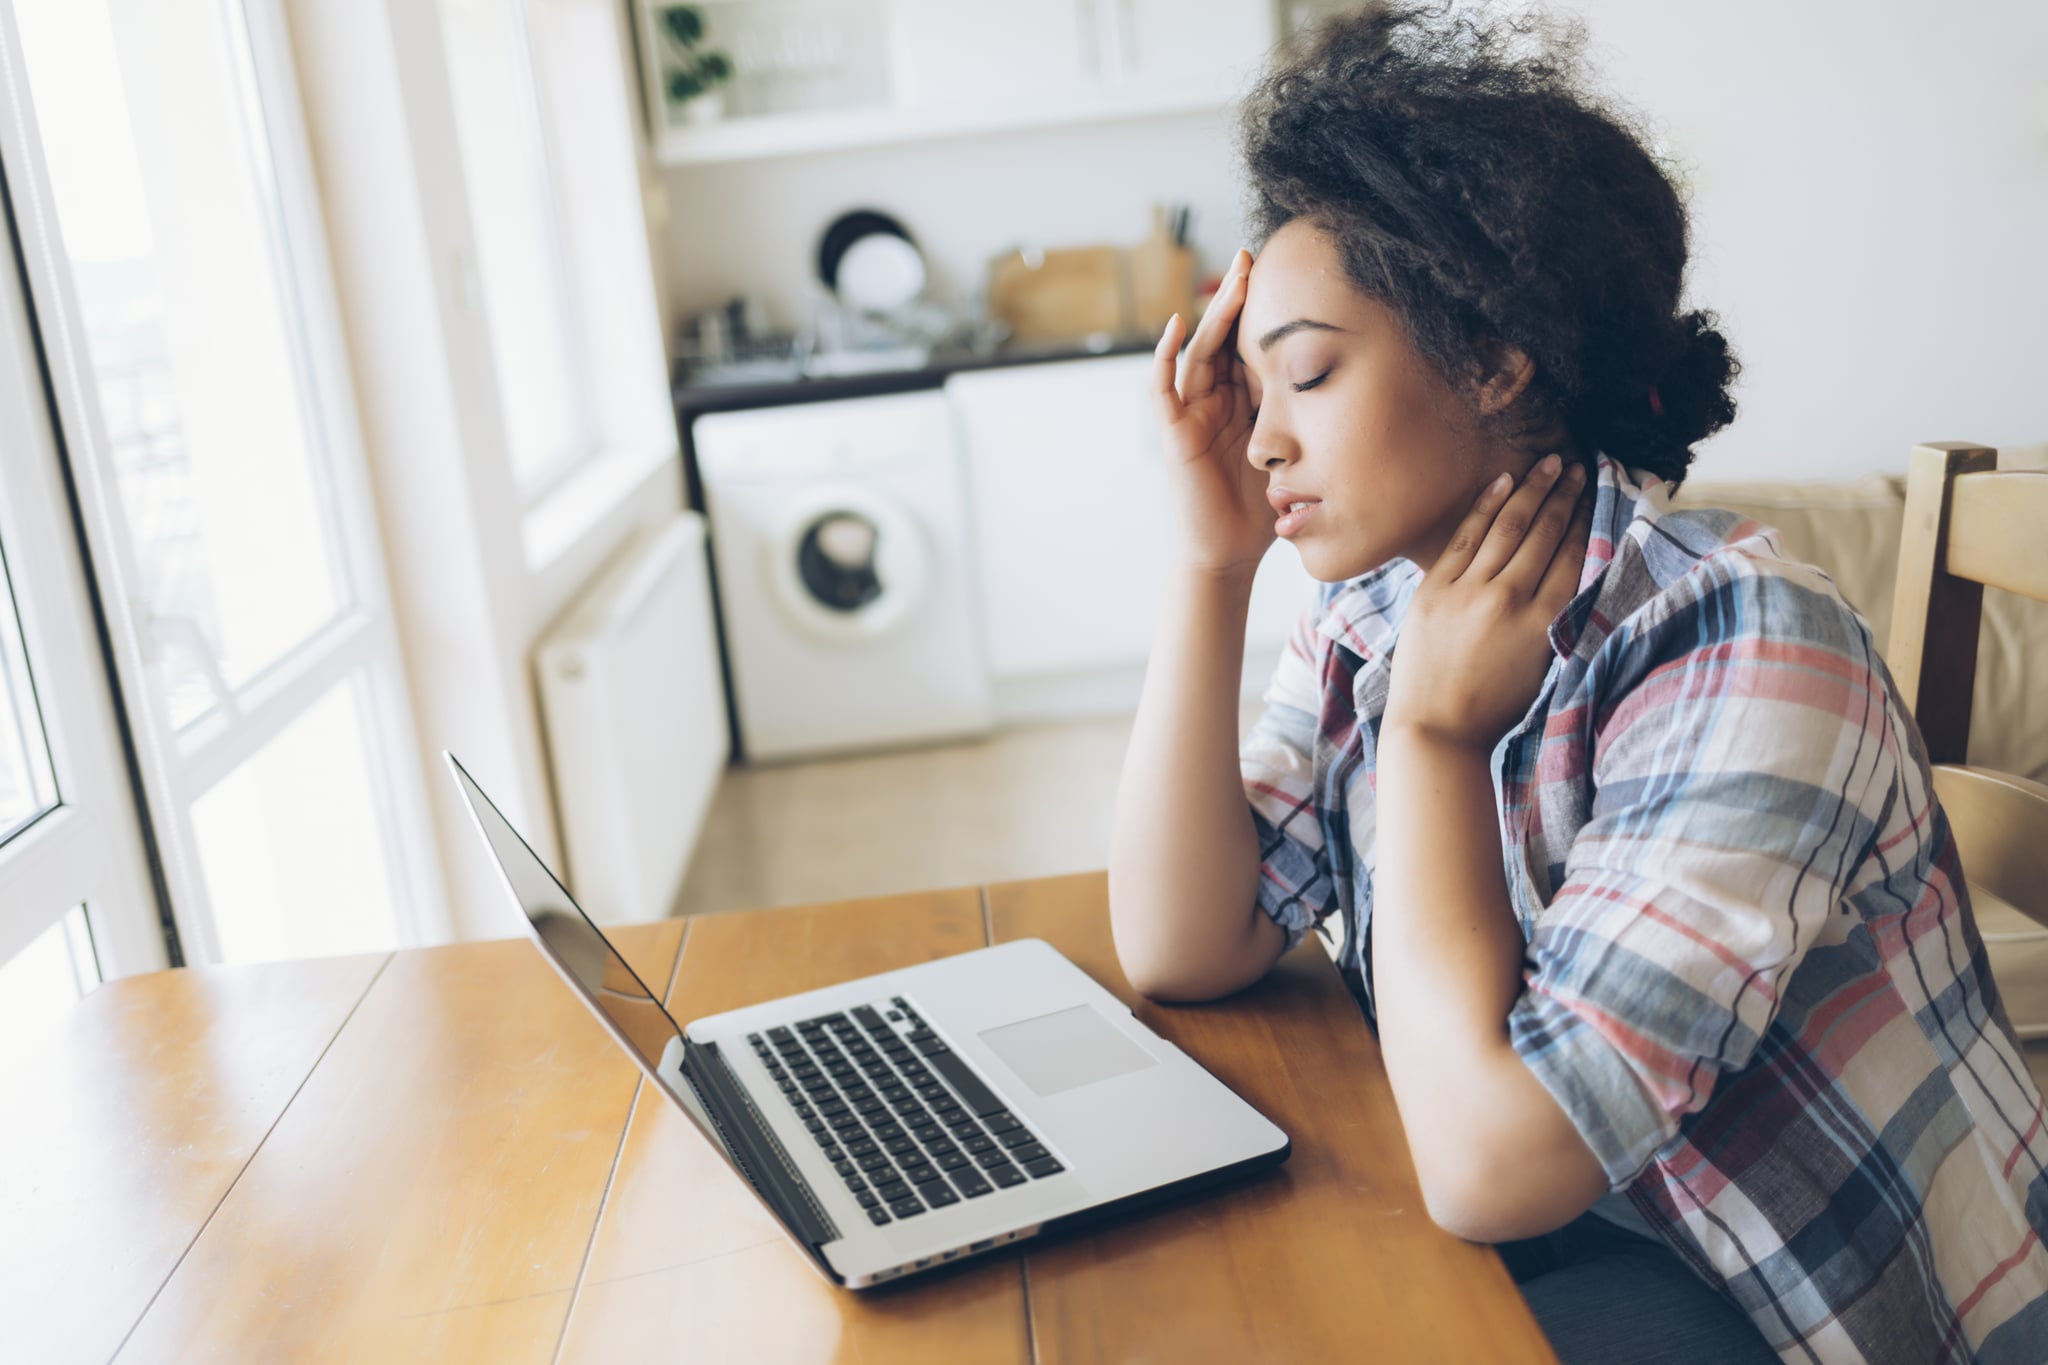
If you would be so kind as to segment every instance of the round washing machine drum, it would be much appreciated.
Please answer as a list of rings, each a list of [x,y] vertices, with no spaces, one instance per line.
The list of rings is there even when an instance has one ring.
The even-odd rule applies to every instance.
[[[910,511],[871,489],[855,485],[833,485],[798,492],[790,511],[763,544],[766,575],[774,600],[794,628],[809,638],[832,643],[851,643],[883,637],[905,620],[928,593],[931,556],[924,536]]]

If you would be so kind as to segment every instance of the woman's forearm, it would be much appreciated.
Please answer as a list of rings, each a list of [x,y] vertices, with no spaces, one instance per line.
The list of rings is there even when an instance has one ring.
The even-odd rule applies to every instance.
[[[1119,957],[1130,982],[1145,994],[1180,999],[1214,998],[1249,984],[1268,970],[1284,945],[1284,933],[1254,907],[1260,854],[1237,760],[1239,692],[1252,577],[1179,570],[1170,581],[1119,786],[1111,839],[1110,870],[1112,928]]]
[[[1371,942],[1376,1009],[1385,1064],[1424,1193],[1438,1222],[1475,1240],[1499,1240],[1547,1231],[1583,1211],[1604,1187],[1604,1178],[1568,1120],[1510,1046],[1506,1020],[1520,992],[1524,941],[1509,899],[1488,754],[1397,728],[1382,729],[1377,770],[1377,859]]]

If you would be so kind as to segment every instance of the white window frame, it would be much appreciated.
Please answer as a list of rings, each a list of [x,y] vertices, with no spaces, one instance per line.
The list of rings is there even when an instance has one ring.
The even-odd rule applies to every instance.
[[[10,959],[80,904],[86,906],[98,972],[103,978],[154,969],[170,963],[145,841],[121,739],[121,723],[96,629],[92,585],[76,539],[63,459],[48,409],[34,316],[23,296],[10,232],[0,280],[0,530],[58,793],[57,804],[0,845],[0,963]],[[20,158],[14,113],[21,105],[11,11],[0,16],[0,157],[17,207]]]
[[[241,96],[262,124],[270,165],[256,167],[258,187],[269,181],[273,240],[283,254],[279,284],[297,323],[294,362],[340,549],[349,606],[317,634],[243,686],[234,704],[179,733],[144,668],[145,602],[135,564],[127,563],[125,522],[84,330],[39,143],[10,6],[6,26],[5,76],[13,98],[4,141],[24,256],[77,488],[83,529],[107,599],[130,608],[107,613],[116,673],[133,720],[141,785],[152,815],[165,880],[188,963],[209,963],[221,956],[190,814],[194,803],[352,674],[362,678],[363,730],[401,944],[443,941],[451,934],[415,751],[416,746],[346,356],[309,152],[279,0],[220,0],[222,13],[245,40]]]

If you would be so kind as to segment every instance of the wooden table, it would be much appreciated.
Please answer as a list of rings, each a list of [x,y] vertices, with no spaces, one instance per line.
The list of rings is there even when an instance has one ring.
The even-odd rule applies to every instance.
[[[685,1019],[1013,938],[1047,938],[1293,1135],[1290,1162],[1228,1191],[1040,1249],[1000,1254],[861,1295],[832,1288],[817,1276],[670,1105],[656,1098],[525,940],[248,967],[159,973],[109,984],[44,1033],[1,1040],[0,1355],[25,1362],[440,1361],[1304,1362],[1329,1360],[1546,1361],[1552,1357],[1495,1255],[1437,1230],[1424,1213],[1375,1044],[1324,953],[1306,944],[1252,991],[1210,1006],[1159,1008],[1130,992],[1113,956],[1101,873],[1004,885],[666,922],[622,931],[621,946]]]

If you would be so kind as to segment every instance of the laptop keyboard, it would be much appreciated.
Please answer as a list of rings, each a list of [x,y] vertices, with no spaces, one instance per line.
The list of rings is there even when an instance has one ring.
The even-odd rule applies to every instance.
[[[748,1040],[785,1097],[876,1226],[1058,1173],[1065,1168],[899,996],[879,1008],[863,1006],[748,1035]]]

